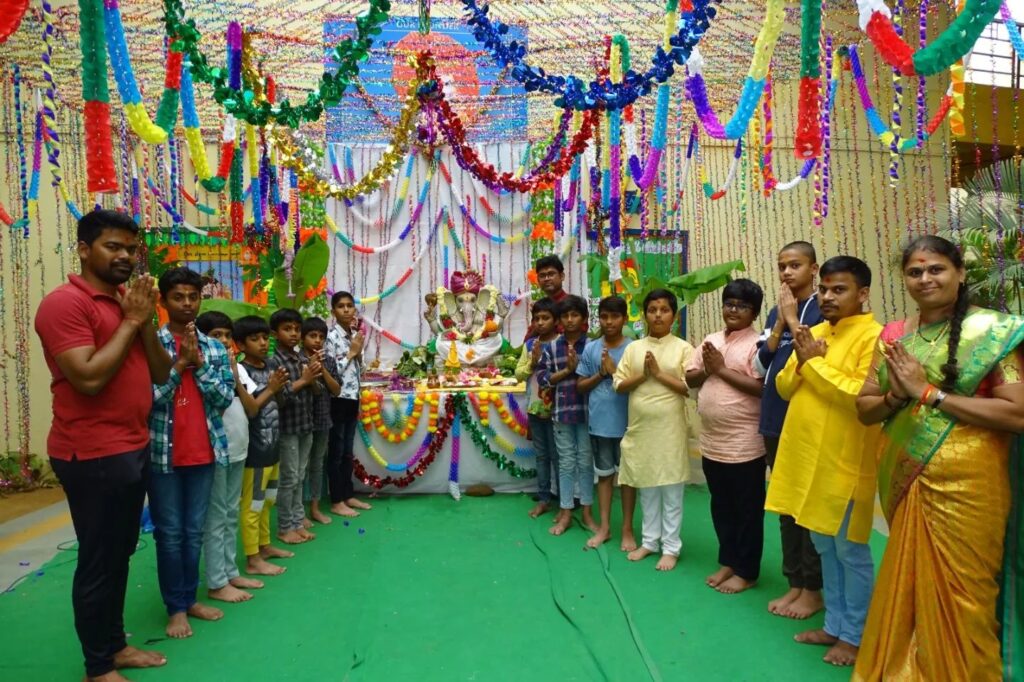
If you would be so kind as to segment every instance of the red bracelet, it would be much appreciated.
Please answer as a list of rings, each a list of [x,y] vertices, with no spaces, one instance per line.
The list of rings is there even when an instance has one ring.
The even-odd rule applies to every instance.
[[[921,397],[919,401],[922,404],[927,405],[931,405],[931,399],[937,390],[935,386],[931,384],[928,384],[923,391]]]

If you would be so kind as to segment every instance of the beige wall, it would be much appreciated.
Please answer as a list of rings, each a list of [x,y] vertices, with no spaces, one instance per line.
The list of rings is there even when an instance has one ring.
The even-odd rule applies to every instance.
[[[948,128],[944,125],[923,151],[906,154],[899,163],[900,182],[890,188],[888,168],[890,153],[871,137],[847,72],[840,87],[833,126],[830,213],[819,228],[812,219],[813,182],[806,182],[794,190],[763,198],[754,179],[755,168],[748,168],[745,183],[739,176],[730,192],[714,203],[703,199],[696,166],[692,169],[683,200],[684,218],[691,231],[691,268],[741,257],[747,263],[747,275],[765,286],[768,306],[774,300],[777,283],[774,268],[775,253],[787,240],[806,239],[817,245],[821,259],[844,252],[866,259],[876,274],[871,306],[881,320],[901,314],[906,303],[899,280],[893,277],[890,262],[911,231],[929,227],[934,222],[935,208],[946,201],[948,182]],[[29,329],[27,338],[18,339],[13,302],[27,292],[29,310],[34,312],[43,292],[56,286],[70,268],[77,265],[66,249],[71,219],[50,188],[48,172],[44,169],[38,220],[32,224],[30,237],[21,246],[20,273],[14,267],[12,239],[5,233],[2,238],[3,266],[0,271],[5,309],[1,334],[9,354],[28,350],[29,446],[32,452],[43,453],[50,412],[49,376],[36,335]],[[797,86],[792,82],[776,86],[775,135],[776,174],[783,180],[795,173],[800,164],[791,154]],[[2,359],[7,413],[0,418],[0,429],[10,423],[7,450],[17,450],[21,422],[14,357]],[[695,342],[719,325],[717,295],[700,300],[690,312],[691,340]],[[716,186],[724,182],[733,144],[714,144],[702,137],[708,179]],[[12,132],[0,130],[0,168],[15,169],[15,175],[0,186],[0,201],[13,211],[11,185],[16,185],[16,166],[7,157],[14,149]],[[892,96],[887,77],[872,89],[881,112],[889,111]],[[934,106],[946,85],[945,79],[929,82],[929,105]],[[908,90],[904,119],[913,121],[913,93]],[[862,49],[866,70],[871,73],[871,48]],[[83,200],[80,183],[72,184],[76,200]],[[75,154],[65,154],[65,163],[72,164]],[[71,168],[70,177],[81,177],[81,171]],[[685,145],[685,133],[678,139]]]

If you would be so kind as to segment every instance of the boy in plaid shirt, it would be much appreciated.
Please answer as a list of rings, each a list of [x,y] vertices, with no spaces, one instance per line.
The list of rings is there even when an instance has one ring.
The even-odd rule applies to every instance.
[[[301,338],[302,316],[293,309],[280,309],[270,317],[270,327],[277,344],[275,353],[268,363],[270,370],[282,367],[288,371],[290,381],[280,393],[280,437],[278,443],[280,474],[277,497],[278,517],[278,539],[288,544],[300,544],[316,537],[303,526],[304,514],[302,491],[313,443],[313,410],[316,384],[322,373],[322,365],[318,358],[308,362],[297,349]]]
[[[324,467],[332,425],[331,408],[331,399],[341,393],[340,377],[335,359],[324,352],[324,345],[328,331],[326,323],[322,318],[313,316],[305,319],[301,328],[303,349],[302,355],[307,362],[319,361],[324,369],[319,379],[314,385],[313,440],[308,470],[308,476],[310,496],[310,518],[322,524],[330,524],[332,519],[321,511],[319,506],[322,494],[324,475]],[[307,518],[302,521],[306,528],[311,527],[312,523]]]
[[[586,300],[570,294],[557,304],[557,310],[563,333],[545,347],[537,373],[538,386],[554,390],[554,406],[552,414],[555,445],[558,455],[560,510],[550,531],[554,535],[562,535],[571,525],[574,506],[574,491],[578,489],[580,502],[583,508],[583,522],[595,533],[600,529],[592,515],[594,484],[593,456],[587,422],[587,397],[576,389],[576,371],[580,356],[585,349],[588,308]]]

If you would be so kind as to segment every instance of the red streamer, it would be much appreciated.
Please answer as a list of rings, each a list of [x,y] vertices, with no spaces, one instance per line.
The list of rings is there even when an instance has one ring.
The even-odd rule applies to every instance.
[[[913,49],[897,34],[894,26],[889,19],[879,12],[874,12],[869,20],[866,30],[867,34],[886,63],[900,70],[903,75],[911,75],[915,73],[913,62]]]
[[[165,76],[165,88],[173,90],[180,90],[181,77],[183,56],[182,52],[172,50],[168,54]]]
[[[118,185],[112,144],[109,102],[85,101],[83,113],[87,155],[87,188],[90,193],[117,193]]]
[[[0,0],[0,44],[4,43],[18,28],[28,8],[29,3],[28,0]]]
[[[820,118],[820,79],[815,77],[801,77],[798,106],[798,118],[794,152],[797,157],[804,160],[814,158],[820,155],[822,143],[822,134]]]

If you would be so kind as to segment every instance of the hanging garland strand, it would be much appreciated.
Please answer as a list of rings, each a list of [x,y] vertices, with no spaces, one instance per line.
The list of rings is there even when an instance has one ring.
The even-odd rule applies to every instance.
[[[172,49],[180,51],[189,57],[192,77],[213,87],[215,100],[229,113],[242,120],[261,126],[273,122],[295,129],[303,122],[317,121],[325,109],[339,103],[344,92],[358,73],[358,65],[367,60],[374,37],[381,34],[383,24],[389,19],[390,0],[370,0],[368,10],[355,18],[356,32],[355,37],[345,37],[331,51],[329,59],[333,64],[333,73],[325,71],[321,76],[317,90],[307,94],[304,104],[292,106],[287,98],[276,103],[251,96],[239,96],[239,92],[228,83],[228,75],[224,69],[210,66],[207,56],[198,48],[201,35],[192,19],[186,20],[181,0],[164,0],[164,21],[167,35],[173,39]]]
[[[945,71],[968,53],[999,10],[1003,0],[967,0],[962,11],[932,43],[916,51],[900,37],[892,21],[892,14],[883,0],[857,0],[860,27],[867,35],[884,61],[905,75],[931,76]]]
[[[167,140],[169,130],[173,128],[172,114],[176,117],[177,105],[177,88],[173,87],[173,92],[168,94],[168,83],[177,82],[180,78],[174,71],[174,66],[180,67],[181,53],[172,49],[168,54],[167,71],[164,94],[161,102],[160,109],[168,126],[155,125],[145,108],[133,69],[125,36],[118,0],[103,0],[107,48],[109,52],[113,73],[120,97],[124,106],[127,120],[133,131],[147,144],[161,144]]]
[[[306,190],[318,196],[349,200],[374,191],[398,169],[404,156],[408,153],[420,105],[418,95],[420,84],[436,75],[433,68],[433,59],[428,52],[409,57],[409,63],[416,68],[416,75],[408,86],[408,91],[399,122],[394,131],[393,137],[375,166],[358,182],[344,187],[340,186],[333,177],[325,176],[322,170],[320,157],[297,131],[290,131],[279,127],[274,130],[274,140],[280,156],[280,164],[296,171]]]
[[[461,0],[467,15],[466,23],[472,28],[475,37],[490,53],[493,61],[502,67],[511,67],[510,76],[522,84],[527,92],[542,91],[557,95],[554,106],[576,110],[621,109],[650,93],[655,84],[665,83],[673,74],[675,65],[682,65],[708,28],[717,11],[709,0],[694,0],[687,4],[687,10],[679,21],[678,0],[668,0],[665,9],[665,25],[679,28],[669,41],[671,50],[658,45],[651,66],[645,73],[627,72],[621,83],[614,84],[606,79],[598,79],[586,85],[586,81],[574,75],[562,76],[546,74],[542,69],[533,67],[525,62],[526,47],[515,40],[505,45],[504,37],[508,32],[508,26],[500,22],[492,22],[488,16],[489,6],[480,7],[476,0]]]
[[[118,188],[111,133],[111,126],[104,25],[99,0],[79,0],[82,95],[84,101],[83,120],[84,118],[87,176],[87,190],[91,193],[116,193]]]
[[[515,478],[520,479],[536,478],[537,473],[536,469],[529,469],[516,464],[501,454],[492,450],[486,436],[481,429],[479,425],[475,423],[470,412],[465,394],[460,393],[454,395],[455,406],[459,416],[461,424],[467,429],[471,438],[480,450],[484,457],[495,463],[499,470],[505,471]]]
[[[454,395],[449,395],[446,401],[444,417],[440,419],[436,432],[427,434],[416,453],[406,464],[406,474],[397,478],[390,476],[381,477],[369,474],[359,460],[353,460],[353,475],[364,484],[376,490],[380,490],[388,486],[406,488],[425,473],[426,469],[435,461],[449,435],[456,412],[454,405]],[[360,424],[359,433],[372,457],[376,451],[369,439],[369,436]],[[375,460],[379,465],[383,458],[377,453]],[[384,462],[384,467],[394,470]]]

